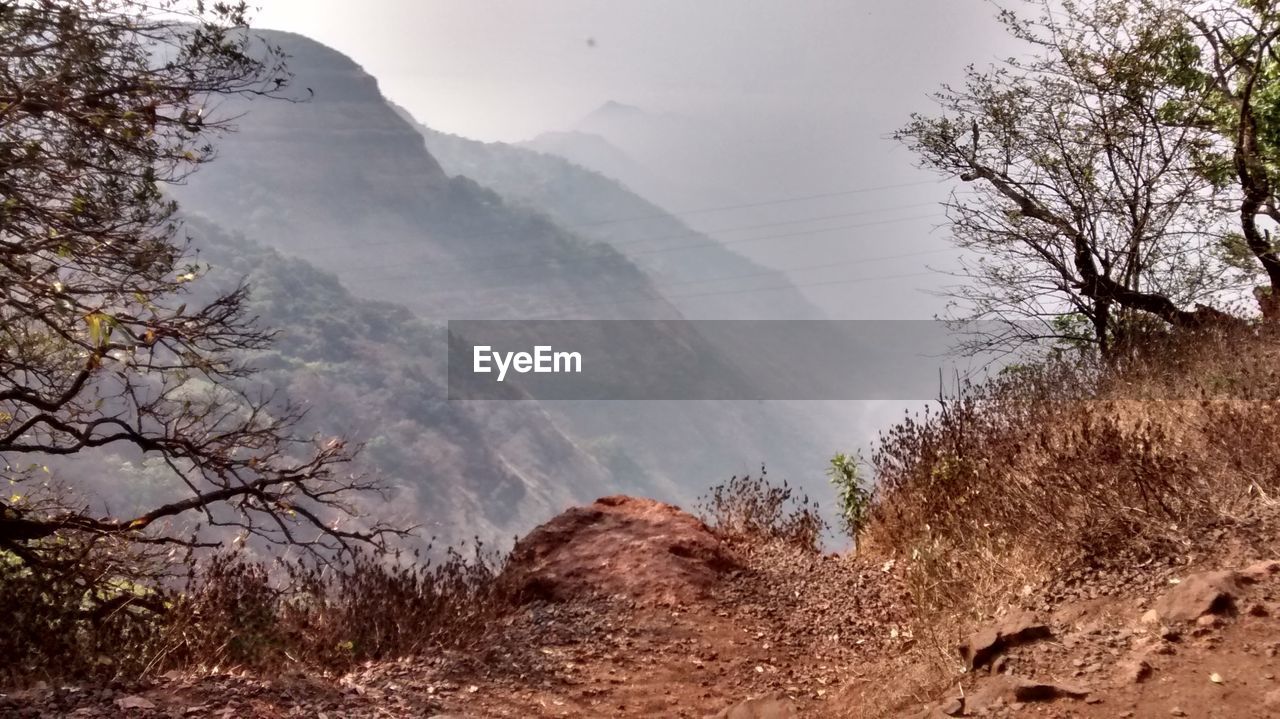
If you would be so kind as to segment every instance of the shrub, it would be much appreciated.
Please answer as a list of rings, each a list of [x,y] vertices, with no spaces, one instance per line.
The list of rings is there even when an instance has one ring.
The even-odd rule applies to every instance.
[[[870,509],[872,493],[862,479],[860,469],[861,457],[857,455],[850,456],[839,452],[830,459],[827,474],[829,479],[836,489],[841,528],[848,536],[856,541],[866,522]]]
[[[273,672],[291,664],[340,670],[360,662],[470,646],[480,641],[488,622],[508,604],[495,579],[503,560],[477,543],[469,555],[450,548],[438,562],[422,558],[357,554],[325,562],[280,559],[271,565],[251,559],[242,552],[217,554],[197,564],[190,558],[177,564],[191,568],[184,582],[142,572],[152,568],[152,559],[102,547],[81,553],[85,568],[73,578],[63,571],[49,576],[0,554],[0,620],[8,625],[0,640],[6,660],[0,680],[11,682],[64,678],[129,678],[179,668],[237,666]]]
[[[0,682],[41,679],[50,680],[65,676],[137,674],[144,669],[146,653],[161,640],[163,624],[155,619],[170,605],[171,594],[158,587],[164,576],[160,570],[163,557],[141,552],[131,543],[104,537],[95,542],[81,543],[72,539],[46,540],[41,562],[26,561],[13,551],[0,551],[0,620],[6,629],[0,633]]]
[[[1027,365],[939,399],[936,408],[906,419],[883,434],[870,460],[878,482],[862,534],[864,548],[906,559],[929,595],[917,597],[917,606],[942,611],[977,610],[998,594],[1068,569],[1171,556],[1168,550],[1192,540],[1203,527],[1230,520],[1249,509],[1249,503],[1280,491],[1280,447],[1272,440],[1280,430],[1280,376],[1274,370],[1280,339],[1267,332],[1158,337],[1108,366],[1065,356]]]
[[[807,496],[798,494],[785,480],[779,485],[769,482],[764,466],[758,476],[734,476],[728,482],[715,486],[704,496],[699,498],[697,506],[700,518],[720,536],[732,541],[770,541],[777,540],[816,551],[828,526],[820,516],[817,502],[811,502]]]

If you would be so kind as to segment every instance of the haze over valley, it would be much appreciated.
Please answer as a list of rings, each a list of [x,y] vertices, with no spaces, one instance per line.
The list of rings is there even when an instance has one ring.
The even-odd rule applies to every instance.
[[[387,479],[398,492],[397,514],[417,517],[450,542],[476,535],[499,541],[528,529],[532,520],[569,504],[613,492],[649,495],[690,506],[712,483],[767,467],[829,506],[833,497],[822,472],[830,454],[866,445],[877,426],[910,404],[878,402],[610,401],[492,403],[445,400],[444,321],[464,319],[600,319],[817,320],[835,316],[874,318],[920,315],[893,298],[920,295],[931,275],[915,255],[891,250],[930,241],[926,226],[876,206],[905,189],[937,194],[935,182],[903,173],[906,182],[797,199],[808,187],[740,175],[735,185],[710,170],[744,145],[708,147],[719,159],[690,152],[715,135],[713,126],[608,102],[568,132],[544,134],[522,143],[486,142],[432,129],[384,94],[383,84],[353,58],[300,34],[260,30],[259,37],[288,54],[295,102],[223,101],[217,112],[236,117],[236,130],[219,143],[218,160],[174,192],[200,234],[203,258],[222,275],[242,266],[254,288],[253,305],[283,331],[281,349],[266,358],[270,386],[302,398],[315,418],[366,446],[359,467]],[[809,270],[787,272],[823,252],[812,240],[838,238],[858,231],[866,258],[821,263]],[[218,263],[232,240],[272,261]],[[329,297],[296,276],[328,278]],[[708,184],[703,192],[677,186],[673,176]],[[905,279],[896,279],[893,262],[913,262]],[[677,162],[701,162],[707,173],[688,173]],[[381,311],[392,314],[371,324],[357,318]],[[833,312],[830,289],[841,289],[840,312]],[[663,204],[705,209],[673,215]],[[856,207],[827,221],[828,210]]]

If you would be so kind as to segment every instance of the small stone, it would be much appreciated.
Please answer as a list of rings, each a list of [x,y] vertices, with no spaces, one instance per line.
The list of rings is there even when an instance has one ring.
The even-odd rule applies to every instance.
[[[1161,620],[1172,622],[1192,622],[1204,615],[1230,613],[1234,600],[1242,590],[1243,575],[1230,571],[1215,571],[1194,574],[1172,586],[1155,604],[1154,609]]]
[[[1180,708],[1175,706],[1176,707],[1171,708],[1169,712],[1171,716],[1179,717],[1183,717],[1187,716],[1186,712]]]
[[[147,710],[157,708],[155,703],[141,696],[132,695],[117,699],[115,703],[118,708],[126,710],[131,709],[138,709]]]
[[[1241,571],[1241,575],[1247,579],[1254,582],[1259,582],[1272,576],[1280,573],[1280,561],[1274,560],[1264,560],[1253,564]]]
[[[1123,663],[1118,667],[1117,676],[1118,682],[1129,684],[1134,684],[1142,682],[1149,678],[1152,672],[1152,667],[1147,661],[1140,659],[1136,659],[1129,662]]]
[[[953,697],[943,703],[939,708],[942,713],[948,716],[961,716],[964,712],[964,702],[962,697]]]
[[[1021,612],[1005,618],[999,622],[969,636],[957,649],[970,670],[986,665],[1007,648],[1047,638],[1052,636],[1049,626],[1039,621],[1031,613]]]
[[[1264,705],[1270,708],[1280,709],[1280,689],[1276,689],[1271,691],[1264,695],[1263,700]]]

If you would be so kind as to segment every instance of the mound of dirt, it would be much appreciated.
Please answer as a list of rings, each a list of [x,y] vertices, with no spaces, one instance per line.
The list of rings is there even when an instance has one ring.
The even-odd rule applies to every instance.
[[[532,531],[516,544],[502,579],[522,602],[543,601],[562,602],[601,596],[623,596],[644,605],[681,605],[706,599],[727,574],[740,568],[737,560],[703,522],[677,507],[653,500],[622,496],[603,497],[588,507],[572,508]]]

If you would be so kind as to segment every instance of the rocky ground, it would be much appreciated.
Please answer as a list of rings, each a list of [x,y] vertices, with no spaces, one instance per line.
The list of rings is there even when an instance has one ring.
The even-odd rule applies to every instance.
[[[786,717],[1280,717],[1280,561],[1275,520],[1260,516],[1206,534],[1202,545],[1179,547],[1158,562],[1149,558],[1071,570],[1046,587],[1030,588],[1011,606],[994,609],[959,646],[934,646],[909,631],[910,594],[897,564],[810,553],[778,544],[729,547],[688,514],[646,499],[611,498],[560,516],[518,543],[507,580],[519,588],[522,603],[490,629],[479,652],[454,652],[369,665],[343,676],[252,676],[235,672],[174,673],[136,684],[101,687],[38,686],[0,696],[0,717],[324,717],[725,717],[729,719],[780,719]]]

